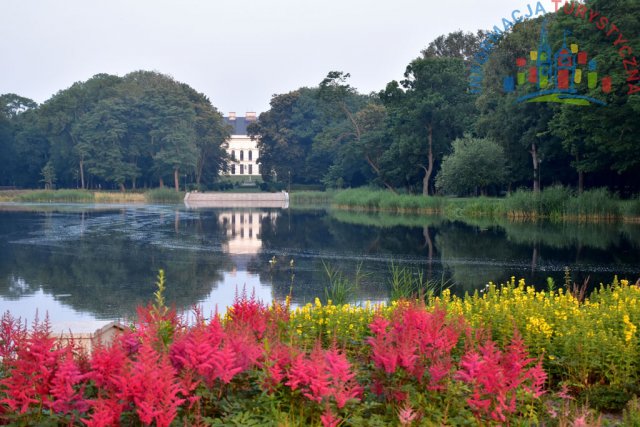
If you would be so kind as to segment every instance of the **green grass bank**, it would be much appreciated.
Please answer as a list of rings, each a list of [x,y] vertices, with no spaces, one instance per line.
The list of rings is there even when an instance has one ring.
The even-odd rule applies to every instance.
[[[554,186],[537,193],[520,189],[503,198],[478,197],[474,198],[454,198],[450,197],[395,194],[388,191],[363,188],[315,194],[307,193],[298,198],[293,193],[291,197],[292,204],[312,203],[321,200],[335,208],[345,210],[424,214],[441,214],[449,218],[476,217],[508,218],[519,220],[531,220],[546,219],[554,221],[578,221],[589,222],[625,220],[631,222],[640,222],[640,198],[624,200],[604,189],[596,189],[577,194],[570,188]]]

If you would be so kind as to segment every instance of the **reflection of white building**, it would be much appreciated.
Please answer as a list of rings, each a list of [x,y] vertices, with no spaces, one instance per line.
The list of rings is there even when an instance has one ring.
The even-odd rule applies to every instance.
[[[278,212],[273,212],[254,210],[244,210],[242,211],[228,211],[222,212],[219,216],[219,220],[225,227],[228,239],[223,250],[230,254],[257,254],[262,246],[260,233],[263,220],[266,218],[274,225],[278,216]]]
[[[236,160],[229,164],[227,176],[241,176],[250,179],[254,177],[260,176],[260,172],[258,163],[259,153],[256,141],[253,141],[247,134],[247,126],[251,123],[257,121],[256,112],[247,112],[244,117],[238,117],[235,112],[231,112],[225,118],[225,122],[232,127],[231,135],[227,145],[227,152],[231,158]]]

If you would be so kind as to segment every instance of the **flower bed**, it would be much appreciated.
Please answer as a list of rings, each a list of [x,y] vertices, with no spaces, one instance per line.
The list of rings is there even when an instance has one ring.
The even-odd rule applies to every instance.
[[[88,355],[72,342],[62,343],[51,337],[47,321],[34,324],[29,330],[7,312],[2,318],[0,333],[0,424],[27,425],[35,424],[104,426],[119,425],[371,425],[596,425],[600,415],[581,403],[588,401],[592,408],[621,410],[630,401],[627,411],[618,417],[622,423],[638,422],[638,402],[631,399],[638,387],[638,324],[640,320],[640,289],[623,281],[604,286],[583,302],[562,290],[542,292],[513,281],[502,287],[490,285],[485,292],[459,298],[446,293],[427,302],[400,301],[385,305],[345,306],[313,304],[291,310],[286,301],[268,306],[245,296],[238,298],[225,315],[207,319],[197,310],[194,321],[187,324],[183,318],[163,305],[163,279],[154,304],[139,310],[139,320],[109,345],[96,348]]]

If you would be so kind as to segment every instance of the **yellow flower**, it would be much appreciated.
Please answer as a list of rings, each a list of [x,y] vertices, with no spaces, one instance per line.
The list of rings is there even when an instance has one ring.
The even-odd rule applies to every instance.
[[[625,325],[624,336],[625,334],[625,340],[628,344],[631,341],[637,329],[636,325],[635,325],[631,322],[628,314],[623,315],[623,322]]]

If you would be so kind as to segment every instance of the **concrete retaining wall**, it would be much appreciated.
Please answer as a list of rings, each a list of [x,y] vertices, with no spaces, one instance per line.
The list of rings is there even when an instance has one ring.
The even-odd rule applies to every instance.
[[[227,192],[205,193],[190,192],[186,193],[184,200],[185,205],[189,208],[208,207],[259,207],[288,208],[289,194],[283,191],[279,193],[233,193]]]

